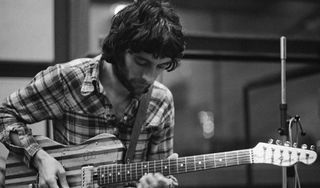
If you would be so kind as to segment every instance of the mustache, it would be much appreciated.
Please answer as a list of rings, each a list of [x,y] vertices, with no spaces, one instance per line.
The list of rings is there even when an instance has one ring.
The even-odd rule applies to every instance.
[[[136,79],[132,79],[131,82],[136,84],[141,85],[149,86],[152,84],[142,79],[134,78]]]

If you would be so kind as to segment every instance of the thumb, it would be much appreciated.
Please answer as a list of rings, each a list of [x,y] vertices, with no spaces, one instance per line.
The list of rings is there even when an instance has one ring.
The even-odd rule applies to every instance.
[[[175,153],[171,154],[168,158],[169,159],[177,159],[179,157],[177,153]]]
[[[59,183],[62,188],[69,188],[66,177],[66,175],[65,171],[61,171],[63,172],[58,173],[58,179]]]

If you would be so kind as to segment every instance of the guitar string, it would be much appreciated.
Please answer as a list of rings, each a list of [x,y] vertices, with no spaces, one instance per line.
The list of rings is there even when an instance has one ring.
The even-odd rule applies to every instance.
[[[212,168],[216,168],[241,164],[247,164],[252,162],[250,158],[251,154],[250,150],[239,150],[241,151],[225,152],[212,154],[192,156],[184,157],[176,159],[168,159],[135,163],[130,164],[126,164],[104,165],[97,168],[103,168],[104,175],[103,182],[107,184],[106,179],[108,179],[108,183],[112,182],[117,182],[126,180],[131,181],[137,179],[142,176],[146,172],[159,172],[162,170],[167,171],[174,171],[170,174],[180,173],[179,164],[184,166],[184,171],[188,171],[203,170]],[[134,173],[129,171],[129,178],[126,169],[131,169],[132,172],[132,166],[137,166],[133,169],[137,171],[137,172],[134,178],[133,175]],[[203,161],[203,166],[198,166],[194,163]],[[169,168],[165,170],[163,164],[167,164]],[[190,165],[195,167],[191,168],[187,168],[191,166]],[[101,173],[97,175],[101,177]],[[232,154],[237,153],[236,156]],[[207,165],[206,169],[204,165]],[[188,159],[191,160],[193,161],[188,161]],[[111,174],[111,177],[108,175]],[[147,166],[147,170],[146,167],[143,166]],[[116,169],[116,171],[113,170]]]
[[[155,166],[159,166],[160,164],[164,162],[171,165],[176,165],[177,162],[181,164],[181,161],[185,161],[186,160],[191,159],[194,161],[190,162],[190,161],[188,162],[192,164],[195,162],[193,159],[198,157],[198,159],[201,157],[202,158],[204,158],[204,156],[195,156],[196,157],[182,157],[178,159],[168,159],[152,161],[140,162],[137,164],[140,164],[140,168],[144,168],[141,166],[149,165]],[[212,161],[213,158],[217,158],[218,159],[213,159],[217,162],[224,162],[227,158],[227,162],[234,162],[231,160],[235,159],[240,162],[241,162],[241,158],[246,157],[243,159],[250,160],[247,158],[251,155],[250,154],[247,154],[243,155],[236,155],[232,156],[228,155],[227,157],[213,156],[205,155],[207,161],[205,162],[209,162]],[[97,168],[103,168],[113,166],[125,166],[134,165],[137,163],[132,163],[130,164],[123,164],[105,165],[100,166]],[[224,159],[223,161],[219,161],[217,160],[221,160]],[[203,160],[199,160],[198,161],[198,162],[201,161]],[[125,169],[125,167],[121,168],[124,169]],[[185,164],[184,162],[183,164]],[[150,167],[149,168],[150,170]]]
[[[143,164],[139,164],[138,169],[139,169],[135,176],[132,176],[132,173],[129,174],[131,174],[128,178],[128,175],[126,175],[125,167],[120,167],[120,165],[119,165],[115,168],[113,167],[117,165],[115,165],[114,164],[112,168],[109,168],[113,165],[108,166],[109,170],[104,169],[104,170],[102,171],[111,173],[112,175],[112,182],[116,182],[113,179],[116,179],[117,181],[130,180],[128,181],[136,179],[142,176],[144,172],[152,172],[151,167],[153,170],[154,168],[156,172],[159,171],[165,167],[154,167],[154,165],[150,165],[149,163],[149,167],[147,171],[144,169],[143,168]],[[194,168],[187,168],[191,165],[189,164],[194,165],[194,162],[187,162],[186,167],[188,171],[193,171],[199,169],[205,169],[202,167],[197,166]],[[170,170],[173,171],[179,172],[181,170],[177,169],[179,168],[175,163],[178,161],[172,160],[173,163],[171,165]],[[251,160],[241,160],[240,158],[239,162],[240,164],[244,162],[247,163],[251,162],[249,161]],[[217,161],[216,164],[212,165],[212,167],[222,167],[226,165],[217,165]],[[119,175],[117,171],[114,171],[114,169],[120,169],[121,173]],[[105,183],[105,179],[108,179],[108,182],[110,182],[110,178],[103,178]],[[210,163],[206,164],[210,166],[211,169]],[[158,163],[155,163],[155,165],[158,165]],[[229,162],[230,164],[232,163],[230,162]],[[236,163],[233,164],[236,165]],[[169,171],[169,170],[170,169],[166,170]]]
[[[135,180],[142,176],[145,173],[152,173],[164,171],[168,174],[174,174],[178,173],[189,172],[214,168],[225,167],[252,163],[252,150],[248,149],[249,150],[241,150],[229,152],[224,152],[211,154],[192,156],[183,157],[176,159],[167,159],[129,164],[125,164],[105,165],[100,168],[108,168],[111,166],[116,166],[116,169],[120,170],[115,172],[112,169],[111,172],[107,170],[113,176],[112,178],[116,180],[116,182],[128,180],[129,181]],[[132,164],[133,165],[137,166],[133,169],[137,171],[134,178],[132,171],[129,170],[129,174],[127,169],[131,169]],[[197,167],[196,163],[200,161],[203,165]],[[268,158],[265,160],[269,160],[273,158]],[[163,168],[167,165],[167,169]],[[179,165],[183,165],[180,168]]]

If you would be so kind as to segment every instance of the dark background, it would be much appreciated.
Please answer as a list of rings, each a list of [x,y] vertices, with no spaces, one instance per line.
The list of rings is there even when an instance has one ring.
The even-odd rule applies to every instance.
[[[172,2],[181,16],[181,20],[188,40],[186,53],[179,69],[171,73],[165,73],[158,79],[169,87],[174,95],[176,112],[175,150],[180,156],[184,156],[252,148],[259,142],[267,142],[269,138],[282,139],[277,130],[280,126],[280,40],[281,36],[287,36],[287,102],[289,115],[300,115],[302,124],[307,135],[303,137],[296,133],[293,139],[298,140],[299,146],[303,143],[320,147],[319,121],[320,45],[320,2],[315,0],[223,0],[173,0]],[[37,72],[51,64],[64,62],[74,58],[99,55],[99,42],[108,31],[115,6],[126,1],[104,0],[51,0],[43,1],[1,0],[0,13],[0,44],[0,95],[1,99],[28,82]],[[255,164],[247,166],[239,166],[181,175],[177,175],[181,187],[282,187],[282,167],[263,164]],[[298,170],[302,187],[320,187],[320,169],[319,160],[310,166],[299,163]],[[49,122],[43,122],[31,126],[36,133],[50,135],[50,128],[45,128]]]

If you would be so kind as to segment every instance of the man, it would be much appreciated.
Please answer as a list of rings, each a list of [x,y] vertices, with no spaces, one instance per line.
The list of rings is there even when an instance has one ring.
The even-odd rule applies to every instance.
[[[148,105],[146,119],[138,138],[138,145],[134,157],[134,161],[140,161],[161,159],[173,156],[173,140],[174,110],[172,94],[165,86],[156,81],[157,76],[165,70],[170,71],[174,70],[177,66],[185,47],[184,38],[179,18],[169,4],[154,0],[140,0],[131,4],[114,16],[109,34],[104,41],[101,55],[92,59],[78,59],[70,62],[49,67],[37,74],[31,82],[24,88],[10,95],[2,105],[0,109],[0,139],[12,147],[18,147],[23,148],[25,154],[24,159],[27,165],[34,167],[38,170],[40,187],[58,187],[59,183],[62,187],[68,187],[64,169],[61,164],[42,149],[33,138],[30,129],[25,125],[47,119],[52,119],[59,122],[54,127],[54,140],[64,144],[78,144],[100,133],[108,133],[116,135],[127,147],[130,143],[130,136],[141,97],[152,88],[152,94]],[[139,187],[168,187],[177,183],[173,177],[165,177],[160,174],[147,174],[141,178],[137,185]]]

